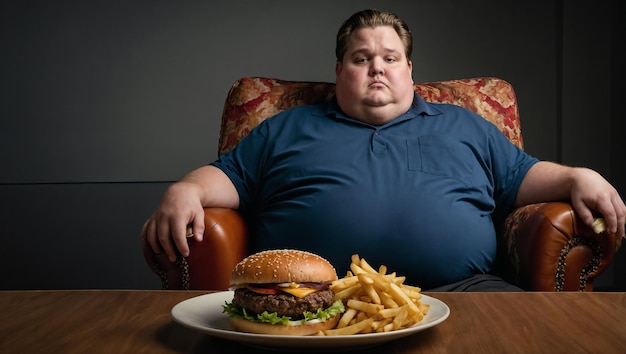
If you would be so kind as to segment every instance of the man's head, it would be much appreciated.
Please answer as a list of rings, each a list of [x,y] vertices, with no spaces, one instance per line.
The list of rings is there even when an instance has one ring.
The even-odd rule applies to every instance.
[[[412,35],[408,26],[405,22],[393,13],[383,12],[375,10],[363,10],[353,15],[345,21],[337,33],[336,42],[336,47],[335,52],[337,61],[342,62],[348,46],[350,37],[357,29],[366,27],[391,26],[398,35],[404,47],[404,51],[407,59],[410,60],[412,53],[412,46],[413,44]]]
[[[412,36],[406,24],[394,14],[371,10],[367,10],[356,13],[347,20],[338,31],[336,53],[337,57],[336,72],[337,98],[340,108],[348,115],[356,119],[375,125],[382,125],[404,113],[409,109],[413,99],[412,63],[410,59],[412,48]]]

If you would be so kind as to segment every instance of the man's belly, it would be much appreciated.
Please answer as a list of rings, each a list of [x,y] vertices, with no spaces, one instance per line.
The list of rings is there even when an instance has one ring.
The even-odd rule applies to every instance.
[[[292,248],[308,250],[324,256],[335,266],[340,277],[348,270],[351,255],[357,253],[373,266],[386,265],[389,269],[407,277],[407,282],[425,289],[460,280],[476,273],[489,272],[496,253],[496,240],[494,228],[489,215],[467,202],[420,194],[410,195],[403,193],[388,195],[361,193],[346,195],[336,193],[291,199],[287,202],[277,203],[260,212],[253,228],[256,232],[252,242],[253,251],[274,248]]]

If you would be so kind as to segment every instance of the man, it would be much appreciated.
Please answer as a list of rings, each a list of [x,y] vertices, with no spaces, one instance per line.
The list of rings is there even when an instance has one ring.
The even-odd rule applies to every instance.
[[[412,37],[407,25],[393,14],[368,9],[355,14],[344,23],[337,34],[336,95],[331,102],[317,106],[301,106],[284,112],[261,123],[233,150],[208,166],[200,167],[167,189],[158,208],[145,224],[142,232],[155,252],[164,252],[174,261],[176,248],[185,257],[189,252],[185,236],[187,224],[192,224],[195,239],[202,240],[204,207],[224,207],[237,209],[244,215],[251,229],[252,252],[269,248],[296,248],[308,250],[326,257],[340,270],[349,264],[350,254],[358,253],[372,264],[385,264],[424,289],[447,290],[520,290],[490,275],[496,251],[495,222],[516,207],[535,202],[570,199],[581,218],[589,225],[593,220],[592,211],[603,215],[611,232],[624,237],[626,206],[616,190],[600,175],[589,169],[568,167],[535,159],[513,145],[491,123],[467,110],[453,105],[427,103],[413,91],[411,52]]]

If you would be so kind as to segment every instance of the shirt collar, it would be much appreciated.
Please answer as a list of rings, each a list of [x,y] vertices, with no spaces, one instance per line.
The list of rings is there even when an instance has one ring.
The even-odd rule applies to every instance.
[[[407,112],[384,125],[386,126],[394,124],[420,116],[432,116],[439,115],[443,113],[441,110],[431,103],[426,102],[421,96],[416,93],[415,92],[413,101],[411,106]],[[319,106],[315,113],[319,115],[327,116],[352,121],[361,122],[344,114],[339,107],[337,101],[336,96],[333,96],[331,100],[326,103]]]

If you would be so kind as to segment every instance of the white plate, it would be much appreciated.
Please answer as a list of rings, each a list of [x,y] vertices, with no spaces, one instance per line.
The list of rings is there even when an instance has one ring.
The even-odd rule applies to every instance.
[[[222,306],[227,302],[232,302],[234,291],[223,291],[199,296],[182,301],[173,307],[171,311],[174,321],[186,327],[201,331],[213,336],[242,343],[249,345],[267,348],[304,348],[310,349],[329,348],[336,349],[346,347],[351,349],[379,344],[404,337],[435,326],[442,322],[449,316],[450,310],[446,304],[439,300],[422,294],[422,302],[430,305],[429,311],[421,322],[409,328],[389,332],[338,336],[287,336],[252,334],[235,331],[229,323],[227,315],[222,312]]]

